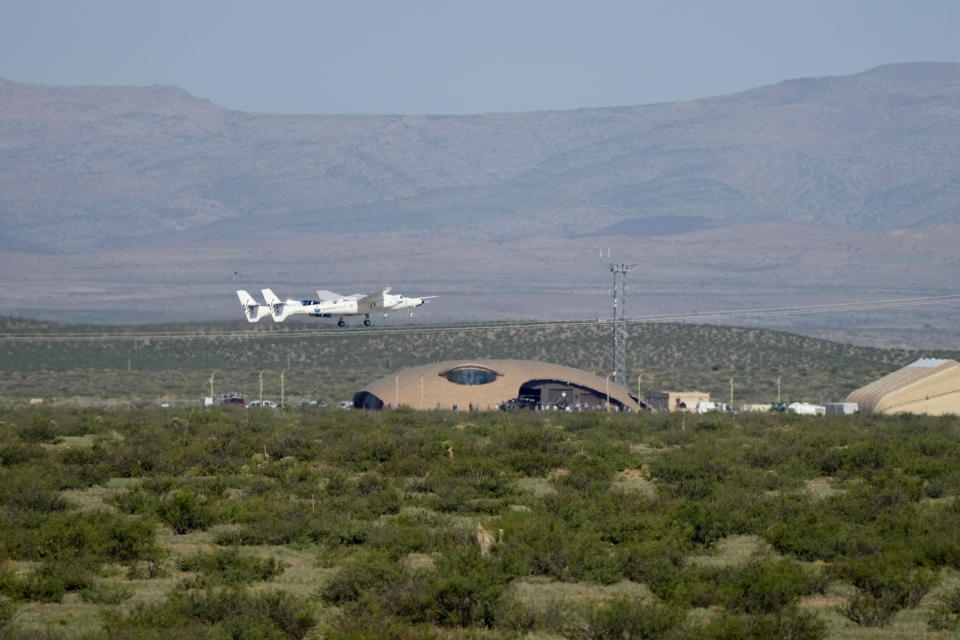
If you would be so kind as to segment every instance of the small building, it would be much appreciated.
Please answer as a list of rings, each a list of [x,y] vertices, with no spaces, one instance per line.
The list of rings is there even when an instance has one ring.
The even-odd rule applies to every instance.
[[[960,414],[960,365],[954,360],[926,358],[914,362],[850,393],[846,401],[858,403],[861,412],[883,414],[910,413],[937,415]]]
[[[689,391],[685,392],[675,391],[644,391],[644,402],[652,411],[679,411],[688,410],[693,411],[700,402],[710,402],[710,392]]]
[[[637,411],[641,406],[624,387],[598,376],[581,370],[555,364],[531,361],[505,359],[448,361],[408,368],[373,382],[354,395],[353,407],[365,409],[408,407],[416,409],[454,409],[460,411],[496,409],[506,407],[570,411],[611,409]]]
[[[788,409],[794,413],[800,415],[825,415],[826,411],[825,407],[821,405],[817,405],[803,402],[795,402],[788,405]]]
[[[849,415],[856,414],[859,409],[857,402],[841,402],[839,403],[829,403],[825,405],[826,414],[831,415],[839,414],[840,415]]]
[[[732,409],[729,403],[709,401],[698,401],[694,409],[697,414],[703,414],[713,412],[731,413]]]

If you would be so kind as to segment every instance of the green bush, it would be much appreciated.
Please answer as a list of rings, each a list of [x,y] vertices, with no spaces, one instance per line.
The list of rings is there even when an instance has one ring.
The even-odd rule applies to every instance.
[[[554,482],[558,487],[589,495],[596,495],[608,489],[616,471],[610,461],[598,457],[587,455],[578,455],[568,459],[566,466],[566,473],[554,476]]]
[[[929,569],[912,566],[899,557],[881,556],[856,560],[846,559],[834,564],[831,570],[835,577],[853,584],[859,590],[841,610],[846,617],[863,626],[886,626],[891,620],[893,615],[902,608],[915,608],[937,579],[936,574]]]
[[[214,518],[211,510],[202,496],[190,490],[178,490],[160,502],[157,508],[157,514],[161,520],[173,528],[180,535],[196,529],[204,530],[214,523]]]
[[[283,572],[284,566],[272,557],[260,558],[242,554],[234,548],[207,553],[198,553],[182,558],[179,563],[180,570],[200,573],[208,580],[216,584],[245,584],[256,581],[264,581],[269,580]]]
[[[937,601],[927,620],[929,628],[933,631],[960,631],[960,588],[953,588],[953,589],[938,596]]]
[[[316,623],[304,602],[282,591],[272,591],[253,594],[237,589],[208,589],[203,591],[174,591],[163,601],[154,605],[138,604],[127,612],[117,609],[103,611],[103,636],[114,638],[158,638],[169,637],[290,639],[301,640]]]
[[[616,598],[609,601],[591,605],[582,621],[568,623],[564,631],[570,637],[586,640],[656,639],[669,637],[683,621],[685,612],[680,609],[656,603],[645,603],[625,598]]]
[[[823,640],[827,634],[826,624],[813,612],[793,607],[778,615],[765,614],[761,615],[741,615],[723,614],[707,623],[687,632],[684,637],[690,640]]]
[[[801,595],[807,595],[824,585],[808,574],[800,564],[788,558],[782,559],[760,554],[751,558],[744,567],[739,568],[727,591],[725,606],[729,611],[748,613],[778,613],[785,609],[796,605]]]
[[[16,605],[6,598],[0,597],[0,634],[3,634],[5,630],[8,626],[10,621],[16,612]]]
[[[110,502],[116,506],[122,512],[133,515],[138,515],[143,516],[152,515],[156,513],[159,502],[153,494],[144,490],[141,486],[136,486],[123,493],[117,495],[111,498]]]
[[[91,603],[103,605],[116,605],[130,598],[134,595],[133,589],[126,585],[110,582],[104,582],[96,582],[84,590],[81,594],[83,600]]]
[[[385,553],[363,553],[353,557],[344,564],[324,587],[321,593],[322,599],[328,603],[335,604],[358,600],[363,592],[381,584],[399,579],[401,573],[401,569],[397,562],[391,559]]]
[[[453,552],[442,557],[438,563],[437,570],[432,576],[429,598],[432,608],[430,612],[433,622],[446,627],[493,626],[500,597],[507,582],[514,574],[509,560],[483,556],[476,550]]]

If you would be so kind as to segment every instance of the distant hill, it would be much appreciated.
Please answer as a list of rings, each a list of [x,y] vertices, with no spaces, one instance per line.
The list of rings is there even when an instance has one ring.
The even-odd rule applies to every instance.
[[[675,103],[548,112],[444,116],[281,115],[232,112],[173,87],[51,87],[0,81],[0,312],[59,320],[107,322],[226,318],[238,313],[234,289],[272,286],[285,296],[309,296],[317,287],[351,293],[390,286],[411,294],[442,294],[425,312],[433,319],[591,318],[609,314],[607,261],[636,262],[631,310],[638,315],[936,295],[955,292],[960,273],[960,63],[913,63],[884,66],[851,76],[797,79],[732,95]],[[780,319],[778,325],[854,340],[933,344],[960,340],[955,323],[932,307],[922,313]]]
[[[368,383],[406,367],[451,359],[514,358],[554,362],[607,376],[611,365],[610,324],[521,323],[405,328],[372,328],[356,331],[334,329],[306,331],[302,325],[248,327],[245,323],[97,327],[36,322],[0,316],[0,387],[6,400],[34,397],[157,398],[165,396],[198,397],[207,389],[211,370],[220,389],[252,393],[259,385],[259,372],[266,369],[269,393],[279,393],[279,372],[284,369],[290,396],[320,397],[332,402],[348,397]],[[636,391],[637,376],[642,374],[644,389],[707,390],[719,399],[729,397],[729,378],[735,375],[737,399],[770,402],[775,396],[778,376],[787,399],[821,401],[842,400],[850,391],[921,357],[960,358],[960,352],[865,348],[782,332],[747,328],[659,323],[630,326],[627,385]]]
[[[226,110],[173,87],[47,87],[0,81],[0,201],[6,246],[34,246],[59,252],[127,245],[163,234],[203,231],[219,238],[254,233],[282,226],[318,225],[331,231],[355,231],[372,224],[382,229],[426,229],[453,233],[468,223],[497,236],[557,233],[577,235],[625,220],[679,216],[727,222],[790,221],[883,230],[960,222],[960,64],[915,63],[884,66],[851,76],[792,80],[734,95],[679,103],[566,111],[465,116],[380,116],[252,114]]]

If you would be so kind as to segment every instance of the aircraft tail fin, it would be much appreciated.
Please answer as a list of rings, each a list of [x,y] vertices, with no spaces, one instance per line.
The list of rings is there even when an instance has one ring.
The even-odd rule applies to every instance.
[[[271,289],[266,288],[261,291],[270,314],[275,322],[283,322],[286,318],[288,314],[287,307]]]
[[[237,290],[237,294],[243,308],[244,313],[248,322],[253,323],[258,322],[260,319],[269,314],[269,309],[265,306],[259,304],[246,290]]]

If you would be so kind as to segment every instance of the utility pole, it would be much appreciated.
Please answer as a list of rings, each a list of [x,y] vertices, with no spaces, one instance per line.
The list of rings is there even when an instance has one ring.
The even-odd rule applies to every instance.
[[[610,379],[613,374],[609,374],[606,378],[606,396],[605,411],[608,412],[610,411],[609,390],[609,385]]]
[[[214,400],[214,387],[215,371],[211,373],[210,378],[209,378],[211,402],[215,401]]]
[[[780,403],[781,401],[781,382],[782,376],[778,376],[777,381],[777,390],[778,388],[777,402]]]
[[[734,381],[735,377],[731,376],[729,381],[730,385],[730,409],[733,410],[734,406]]]
[[[263,404],[263,372],[262,369],[259,373],[259,401],[261,408]]]
[[[627,331],[625,317],[626,287],[626,275],[636,264],[616,264],[612,263],[608,265],[613,275],[613,302],[614,306],[613,313],[613,382],[625,385],[626,351]]]
[[[285,403],[284,399],[285,395],[285,370],[283,370],[280,377],[281,379],[281,402],[280,404],[281,408],[285,407]]]

